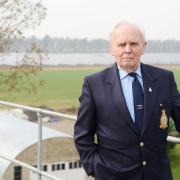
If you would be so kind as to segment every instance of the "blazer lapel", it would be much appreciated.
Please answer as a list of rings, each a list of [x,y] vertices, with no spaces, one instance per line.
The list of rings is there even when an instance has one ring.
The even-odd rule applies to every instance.
[[[157,78],[153,77],[153,72],[150,72],[146,65],[142,64],[141,65],[141,69],[143,78],[144,94],[144,110],[143,127],[141,135],[142,134],[143,134],[146,129],[151,118],[153,108],[155,100],[156,100],[157,93],[158,89]]]
[[[136,128],[132,119],[126,103],[122,88],[120,81],[118,69],[116,64],[114,64],[110,69],[107,76],[106,81],[107,86],[108,94],[110,94],[112,98],[112,100],[115,105],[119,110],[124,120],[125,119],[127,121],[130,126],[134,131],[136,134],[140,134],[139,133]]]

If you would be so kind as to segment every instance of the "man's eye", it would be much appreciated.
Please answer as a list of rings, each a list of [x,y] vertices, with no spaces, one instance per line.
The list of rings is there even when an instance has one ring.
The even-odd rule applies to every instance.
[[[134,42],[133,43],[132,41],[131,46],[137,46],[138,44]]]
[[[119,47],[123,47],[127,44],[123,43],[118,44]]]

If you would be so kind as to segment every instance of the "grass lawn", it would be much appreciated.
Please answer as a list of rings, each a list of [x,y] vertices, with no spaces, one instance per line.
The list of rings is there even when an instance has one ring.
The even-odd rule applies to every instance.
[[[73,109],[77,108],[79,104],[78,99],[79,96],[81,92],[81,87],[83,82],[84,76],[93,73],[102,69],[104,69],[104,67],[100,66],[92,66],[84,67],[81,66],[77,67],[47,67],[36,75],[32,77],[32,81],[35,82],[39,80],[45,80],[46,82],[44,86],[39,88],[37,94],[33,94],[29,95],[29,94],[24,92],[18,93],[13,92],[11,97],[7,92],[0,92],[0,99],[3,100],[34,106],[39,106],[46,105],[51,108],[55,110]],[[168,66],[164,68],[168,68],[173,69],[179,89],[180,89],[180,68],[177,68],[177,66]],[[26,83],[22,85],[29,86]]]
[[[60,68],[46,68],[35,76],[32,76],[32,81],[35,82],[40,80],[44,80],[47,82],[43,85],[45,86],[40,87],[37,94],[32,94],[30,95],[26,92],[17,93],[13,92],[11,97],[7,92],[1,92],[0,95],[0,99],[3,100],[34,106],[39,106],[46,105],[56,110],[63,110],[69,108],[77,108],[79,104],[78,103],[78,98],[80,94],[83,81],[85,75],[87,75],[97,71],[103,68],[104,67],[72,67],[70,68],[64,67]],[[25,85],[27,84],[22,84]]]
[[[170,156],[171,158],[171,165],[174,178],[174,180],[179,180],[180,178],[180,144],[178,144],[172,151]]]

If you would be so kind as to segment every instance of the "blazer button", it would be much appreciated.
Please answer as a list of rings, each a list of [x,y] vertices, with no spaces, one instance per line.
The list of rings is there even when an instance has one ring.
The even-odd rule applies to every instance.
[[[142,165],[143,163],[143,166],[145,166],[147,165],[147,161],[143,161]]]
[[[144,142],[140,142],[140,147],[144,147]]]

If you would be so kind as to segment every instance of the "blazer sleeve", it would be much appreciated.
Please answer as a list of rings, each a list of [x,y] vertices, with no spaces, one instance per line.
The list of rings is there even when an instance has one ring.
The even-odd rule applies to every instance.
[[[175,125],[177,131],[180,132],[180,94],[177,88],[177,87],[174,77],[173,73],[171,73],[171,84],[172,102],[171,116],[174,121]]]
[[[78,151],[80,156],[81,162],[85,170],[88,175],[94,175],[93,164],[93,162],[94,156],[96,152],[97,146],[94,142],[94,138],[96,129],[95,116],[95,109],[91,91],[89,83],[87,78],[85,78],[84,83],[82,89],[82,93],[79,99],[80,103],[80,105],[77,120],[74,127],[74,137],[75,145]]]

